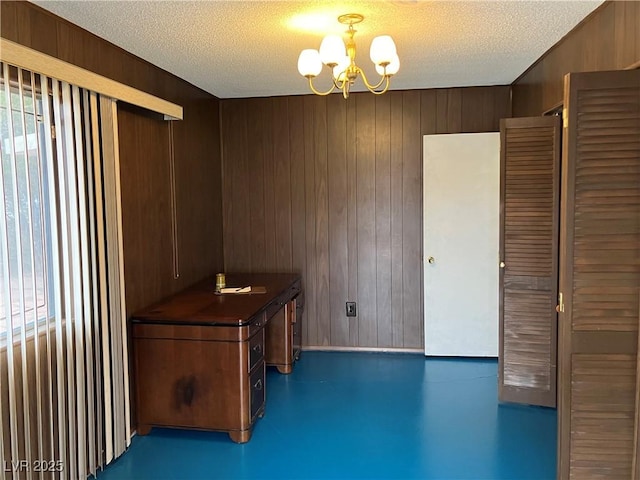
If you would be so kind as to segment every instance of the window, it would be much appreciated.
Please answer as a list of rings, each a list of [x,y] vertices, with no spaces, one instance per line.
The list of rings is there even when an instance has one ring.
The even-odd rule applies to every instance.
[[[36,75],[26,73],[18,83],[17,70],[9,70],[9,78],[16,80],[8,83],[0,78],[0,145],[1,151],[0,186],[2,194],[0,209],[5,213],[0,229],[0,341],[6,340],[8,329],[13,329],[14,335],[20,333],[22,328],[28,330],[37,321],[45,320],[53,303],[48,301],[47,285],[51,283],[51,273],[48,268],[49,234],[49,220],[47,204],[48,192],[46,163],[53,160],[46,157],[44,122],[39,114],[42,110],[41,97],[34,87]]]
[[[0,414],[0,461],[33,463],[39,458],[65,461],[65,477],[82,478],[122,454],[130,443],[131,433],[123,259],[117,108],[116,99],[44,74],[38,75],[0,61],[0,217],[0,327],[0,366]],[[71,67],[37,57],[39,53],[26,49],[38,72],[43,68],[68,74]],[[103,78],[99,84],[142,100],[144,105],[155,98]],[[19,55],[21,48],[0,41],[4,55]],[[97,75],[75,68],[85,82],[96,83]]]

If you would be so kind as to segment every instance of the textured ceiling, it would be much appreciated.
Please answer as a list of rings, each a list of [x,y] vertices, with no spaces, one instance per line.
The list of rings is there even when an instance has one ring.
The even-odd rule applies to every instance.
[[[303,48],[318,48],[325,33],[341,33],[345,28],[336,21],[338,15],[351,12],[362,13],[366,20],[356,28],[357,62],[372,79],[376,74],[367,54],[372,37],[382,34],[393,35],[401,62],[400,72],[393,78],[392,89],[509,84],[530,65],[602,2],[598,1],[348,1],[71,1],[33,2],[109,41],[221,98],[283,95],[308,93],[306,80],[297,73],[297,56]],[[328,69],[324,70],[319,87],[328,86]],[[353,90],[361,90],[359,81]]]

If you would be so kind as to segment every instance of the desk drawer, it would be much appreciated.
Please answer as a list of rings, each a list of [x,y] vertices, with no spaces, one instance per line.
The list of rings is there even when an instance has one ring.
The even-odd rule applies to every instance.
[[[264,327],[255,335],[250,339],[249,346],[249,373],[253,369],[255,365],[259,363],[264,357]]]
[[[251,414],[251,419],[252,421],[263,408],[265,401],[265,365],[263,361],[250,376]]]
[[[300,282],[298,281],[287,289],[268,305],[265,311],[266,315],[266,320],[268,321],[277,313],[289,302],[294,298],[300,294],[301,290]]]
[[[280,298],[278,298],[268,305],[265,311],[265,313],[267,321],[271,320],[283,307],[283,305]]]
[[[254,317],[249,326],[249,336],[252,337],[267,323],[267,319],[264,311]]]

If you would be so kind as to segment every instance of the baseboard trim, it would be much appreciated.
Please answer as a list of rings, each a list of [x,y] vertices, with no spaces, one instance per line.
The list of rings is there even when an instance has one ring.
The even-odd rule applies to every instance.
[[[425,358],[432,359],[441,360],[452,359],[475,360],[498,360],[499,358],[498,356],[494,356],[466,355],[436,355],[430,354],[425,356]]]
[[[391,353],[424,354],[424,349],[404,348],[369,347],[354,347],[332,346],[303,346],[302,351],[313,351],[336,352],[361,352],[384,353]]]

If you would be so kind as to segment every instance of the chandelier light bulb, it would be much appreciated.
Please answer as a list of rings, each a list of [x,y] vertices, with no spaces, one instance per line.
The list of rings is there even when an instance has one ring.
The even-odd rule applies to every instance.
[[[298,70],[301,75],[305,77],[315,77],[321,72],[322,68],[322,63],[319,52],[314,49],[305,49],[300,53],[298,61]]]
[[[380,65],[384,63],[390,63],[397,54],[395,44],[392,38],[388,35],[383,35],[374,38],[371,44],[370,51],[370,58],[375,65]]]
[[[391,61],[386,68],[386,75],[390,76],[395,74],[399,71],[400,63],[399,57],[396,53],[394,57]],[[385,75],[385,68],[380,65],[376,65],[376,72],[380,75]]]
[[[344,42],[340,36],[336,35],[327,35],[322,41],[319,52],[322,63],[329,66],[333,66],[339,63],[346,54],[346,50]]]

